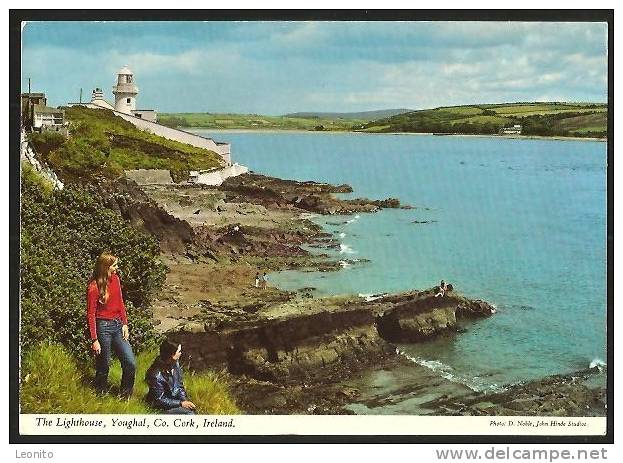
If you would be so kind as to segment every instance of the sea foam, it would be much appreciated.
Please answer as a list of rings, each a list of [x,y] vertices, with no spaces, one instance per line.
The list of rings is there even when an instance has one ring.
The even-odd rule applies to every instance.
[[[437,360],[430,360],[419,357],[412,356],[396,348],[396,353],[406,358],[410,361],[419,365],[427,368],[449,381],[461,384],[476,392],[502,392],[507,389],[495,383],[487,383],[478,377],[471,377],[459,374],[450,366]]]
[[[348,244],[341,243],[340,245],[340,249],[339,253],[342,254],[354,254],[356,251],[353,250],[351,246],[347,245]]]
[[[353,218],[346,221],[346,224],[350,224],[355,222],[356,221],[361,217],[358,214],[353,217]]]
[[[600,371],[607,365],[604,361],[598,358],[595,358],[590,362],[589,367],[591,369],[596,368]]]

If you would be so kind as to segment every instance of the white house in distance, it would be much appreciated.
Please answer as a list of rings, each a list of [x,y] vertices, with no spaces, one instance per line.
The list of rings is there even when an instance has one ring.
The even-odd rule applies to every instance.
[[[505,127],[501,129],[500,133],[506,135],[513,134],[517,134],[517,135],[522,133],[522,125],[518,124],[516,124],[511,127]]]
[[[117,74],[117,82],[113,89],[115,100],[114,105],[106,101],[102,88],[95,88],[92,92],[91,101],[87,103],[68,103],[68,106],[83,106],[95,109],[108,109],[112,111],[118,116],[131,123],[142,130],[176,141],[212,151],[220,155],[224,162],[225,168],[207,171],[191,171],[191,181],[211,185],[220,185],[224,179],[248,172],[248,168],[231,162],[231,147],[230,143],[217,142],[211,139],[181,130],[165,126],[157,123],[157,110],[136,110],[136,104],[139,90],[136,84],[133,72],[125,65]]]

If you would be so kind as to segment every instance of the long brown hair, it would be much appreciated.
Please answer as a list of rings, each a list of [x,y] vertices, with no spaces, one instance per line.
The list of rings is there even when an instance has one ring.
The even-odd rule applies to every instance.
[[[108,281],[112,273],[111,266],[119,259],[108,252],[103,252],[97,259],[95,265],[91,281],[95,281],[99,291],[99,301],[102,303],[106,303],[108,296]]]

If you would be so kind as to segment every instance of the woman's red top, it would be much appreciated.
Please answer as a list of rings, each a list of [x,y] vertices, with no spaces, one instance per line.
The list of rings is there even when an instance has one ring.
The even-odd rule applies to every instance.
[[[109,279],[108,284],[108,301],[103,305],[99,300],[99,290],[95,281],[91,281],[87,290],[87,316],[90,334],[92,340],[97,340],[96,323],[96,318],[111,320],[116,319],[120,319],[124,325],[128,325],[126,310],[122,295],[120,280],[117,274],[113,273]]]

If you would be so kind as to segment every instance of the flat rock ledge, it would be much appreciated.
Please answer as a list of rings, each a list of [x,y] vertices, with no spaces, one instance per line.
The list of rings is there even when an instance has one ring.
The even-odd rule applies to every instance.
[[[405,293],[383,297],[369,302],[362,298],[346,301],[341,306],[322,309],[322,299],[318,299],[318,306],[315,310],[306,308],[306,313],[291,313],[285,317],[259,319],[217,330],[211,329],[209,323],[192,322],[169,335],[171,339],[184,345],[190,367],[196,370],[209,369],[224,369],[233,374],[282,384],[307,382],[312,383],[325,382],[328,377],[337,380],[349,377],[355,372],[387,360],[396,355],[396,349],[392,342],[419,342],[447,332],[459,331],[457,319],[489,316],[496,310],[485,301],[471,300],[453,293],[434,298],[435,288],[429,291]]]

